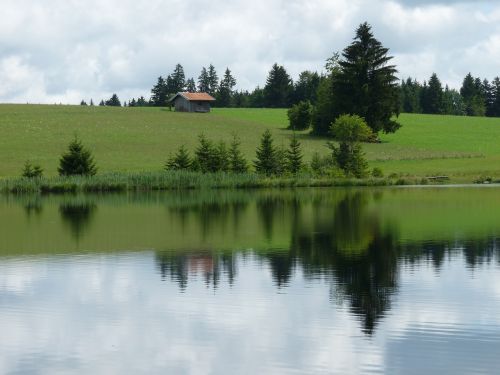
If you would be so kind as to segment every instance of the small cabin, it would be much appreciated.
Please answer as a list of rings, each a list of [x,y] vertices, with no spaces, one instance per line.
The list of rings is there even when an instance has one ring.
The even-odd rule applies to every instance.
[[[174,105],[176,111],[183,112],[199,112],[206,113],[211,111],[210,103],[215,101],[215,98],[207,93],[200,93],[180,92],[175,95],[169,99],[169,103]]]

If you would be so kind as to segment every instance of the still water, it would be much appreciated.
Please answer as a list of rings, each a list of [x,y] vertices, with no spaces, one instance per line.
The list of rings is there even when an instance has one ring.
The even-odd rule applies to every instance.
[[[0,197],[0,374],[138,374],[303,374],[324,373],[353,374],[498,374],[500,366],[500,187],[428,188],[342,189],[315,189],[237,192],[227,191],[109,195]]]

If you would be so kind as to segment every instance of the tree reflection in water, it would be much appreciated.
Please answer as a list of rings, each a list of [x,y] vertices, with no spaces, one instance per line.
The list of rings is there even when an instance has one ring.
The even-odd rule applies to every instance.
[[[63,222],[69,226],[72,235],[77,243],[81,239],[84,233],[88,228],[95,214],[97,207],[95,203],[87,201],[68,201],[59,205],[59,211]]]

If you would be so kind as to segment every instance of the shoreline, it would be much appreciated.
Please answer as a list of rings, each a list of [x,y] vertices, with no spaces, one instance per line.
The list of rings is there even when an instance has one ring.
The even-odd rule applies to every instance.
[[[111,173],[92,176],[25,178],[21,177],[0,179],[0,194],[34,194],[91,193],[106,193],[140,191],[170,191],[220,189],[242,189],[291,188],[344,187],[375,187],[390,186],[421,187],[500,186],[494,183],[453,183],[453,179],[445,182],[435,181],[427,178],[411,177],[390,177],[378,178],[370,177],[361,179],[332,177],[317,177],[307,174],[282,177],[267,177],[251,173],[243,174],[218,173],[206,174],[195,172],[173,171],[169,172]]]

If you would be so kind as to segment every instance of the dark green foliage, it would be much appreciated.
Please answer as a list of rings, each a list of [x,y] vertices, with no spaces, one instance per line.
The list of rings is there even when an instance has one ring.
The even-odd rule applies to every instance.
[[[224,141],[219,141],[214,149],[214,155],[212,159],[211,172],[228,172],[231,166],[230,163],[230,153]]]
[[[491,116],[500,117],[500,78],[496,77],[492,82],[492,103],[490,108],[489,113]]]
[[[289,121],[289,124],[288,128],[294,130],[305,130],[309,128],[311,124],[312,120],[313,110],[311,103],[308,101],[303,101],[296,104],[289,109],[287,113]]]
[[[167,85],[167,89],[168,95],[172,95],[184,91],[186,84],[185,79],[185,75],[184,70],[181,64],[177,64],[174,69],[174,72],[170,75],[170,79]]]
[[[338,146],[330,142],[326,145],[332,150],[333,157],[339,168],[341,168],[347,176],[353,176],[357,178],[361,178],[367,176],[367,162],[364,156],[360,142],[366,141],[371,138],[372,132],[365,121],[360,117],[356,115],[342,115],[332,124],[331,133],[339,143]]]
[[[137,104],[135,104],[139,107],[149,106],[148,105],[148,103],[142,95],[141,97],[137,99]]]
[[[442,85],[439,79],[435,73],[433,73],[428,83],[428,85],[424,85],[421,96],[421,101],[423,113],[430,114],[442,114],[444,109],[443,96],[443,90]]]
[[[260,108],[265,106],[265,96],[264,89],[261,89],[258,85],[257,87],[249,96],[249,103],[250,107],[256,108]]]
[[[294,84],[293,91],[291,97],[291,103],[295,104],[304,101],[309,101],[314,104],[317,100],[317,93],[318,89],[321,79],[320,75],[316,72],[304,71],[300,73],[298,81]]]
[[[215,149],[212,142],[206,138],[204,134],[200,134],[199,137],[199,144],[195,151],[195,156],[193,162],[195,169],[203,173],[207,173],[212,171],[212,166],[215,153]]]
[[[334,109],[333,86],[333,80],[332,75],[337,73],[330,72],[329,76],[322,80],[318,88],[317,101],[313,115],[312,127],[313,125],[312,133],[315,135],[327,135],[334,117]]]
[[[310,164],[310,168],[315,176],[324,177],[322,176],[337,177],[343,177],[344,175],[342,171],[338,167],[336,162],[333,158],[331,154],[323,156],[324,157],[320,156],[318,152],[315,152],[312,157]]]
[[[29,178],[41,178],[43,175],[43,170],[40,165],[34,164],[33,165],[30,161],[26,161],[23,168],[22,173],[22,177]]]
[[[151,103],[152,101],[153,106],[165,106],[168,98],[167,88],[166,83],[162,76],[160,76],[157,81],[156,85],[154,85],[151,91],[152,95],[151,96]]]
[[[274,173],[275,176],[281,176],[285,174],[288,170],[288,168],[287,149],[281,146],[276,148],[276,169]]]
[[[87,102],[86,104],[85,100],[82,100],[80,104],[82,106],[87,106]]]
[[[260,146],[256,149],[256,159],[254,162],[254,166],[257,173],[262,174],[269,176],[277,174],[279,169],[278,152],[273,143],[273,139],[270,131],[266,130],[263,134],[261,138],[261,142]]]
[[[189,92],[196,92],[196,86],[195,82],[193,78],[189,78],[186,82],[186,91]]]
[[[201,92],[208,92],[209,90],[210,85],[208,73],[205,67],[203,67],[200,74],[198,78],[198,91]]]
[[[117,95],[118,94],[113,94],[111,98],[106,101],[105,104],[107,106],[115,106],[120,107],[121,105],[121,103]]]
[[[208,84],[208,88],[207,92],[211,95],[213,96],[216,94],[218,86],[218,76],[216,72],[215,67],[211,64],[210,63],[208,70],[208,81],[207,79]]]
[[[395,132],[401,125],[393,120],[393,116],[399,114],[399,95],[398,80],[396,76],[397,71],[394,65],[388,65],[392,58],[388,54],[388,50],[373,36],[370,25],[364,23],[357,28],[355,40],[343,51],[342,58],[339,62],[340,71],[333,76],[334,118],[346,113],[359,115],[364,118],[374,133],[381,131],[388,133]]]
[[[287,171],[294,175],[300,172],[303,167],[302,161],[303,157],[300,143],[295,135],[294,135],[290,142],[289,148],[286,151]]]
[[[229,152],[229,162],[230,170],[234,173],[246,173],[248,170],[248,164],[242,153],[240,149],[240,142],[239,138],[235,135],[233,135],[233,139],[230,145]]]
[[[178,150],[175,155],[169,158],[165,166],[165,170],[187,170],[191,169],[192,163],[191,158],[188,151],[183,144]]]
[[[290,96],[293,90],[292,81],[290,77],[283,66],[279,66],[276,62],[272,67],[267,78],[264,90],[264,103],[266,107],[277,108],[285,108],[289,106],[290,100]]]
[[[60,176],[80,175],[91,176],[95,175],[97,171],[95,163],[90,151],[82,145],[81,141],[76,136],[75,139],[69,143],[68,151],[61,156],[59,164],[58,172]]]
[[[92,98],[90,101],[90,106],[94,106],[94,103]]]
[[[225,172],[230,170],[231,166],[230,161],[230,150],[228,150],[226,144],[221,141],[216,145],[202,134],[199,137],[199,144],[195,152],[195,156],[193,162],[193,169],[197,170],[203,173]]]
[[[378,178],[382,178],[384,176],[383,172],[380,168],[376,167],[374,169],[373,167],[372,173],[371,173],[373,177]]]
[[[228,67],[225,72],[224,76],[220,83],[216,97],[217,100],[216,105],[222,107],[229,107],[231,104],[231,98],[232,100],[234,86],[236,85],[236,79],[232,76],[231,72]]]
[[[469,116],[483,116],[486,112],[485,98],[485,94],[483,89],[481,80],[479,78],[475,78],[469,73],[464,79],[460,92],[464,102],[465,106],[466,114]]]
[[[460,116],[465,115],[465,106],[462,97],[458,91],[454,89],[450,89],[446,85],[443,95],[443,114],[454,115],[458,115]]]
[[[101,100],[99,104],[99,106],[105,106],[105,104],[104,100]]]
[[[421,113],[422,111],[420,100],[420,95],[422,87],[416,80],[412,80],[411,78],[407,78],[406,81],[404,79],[401,83],[400,92],[400,108],[401,112],[408,113]]]

